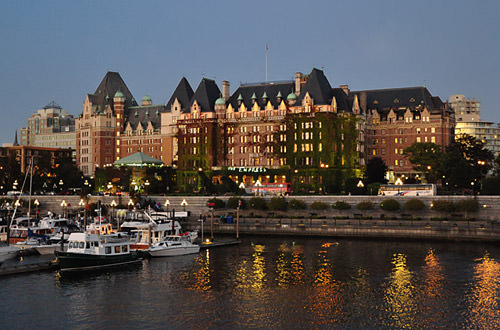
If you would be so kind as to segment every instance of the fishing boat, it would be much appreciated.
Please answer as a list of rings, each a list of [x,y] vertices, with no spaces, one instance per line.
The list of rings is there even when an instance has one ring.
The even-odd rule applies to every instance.
[[[69,235],[67,251],[55,251],[57,257],[59,261],[61,272],[73,272],[98,269],[123,265],[139,262],[142,260],[138,252],[130,250],[130,241],[115,235],[101,235],[86,233],[73,233]]]
[[[146,250],[152,257],[162,257],[177,256],[191,254],[199,253],[200,249],[199,245],[192,243],[187,235],[183,236],[177,235],[169,235],[164,240],[155,243],[150,247]]]

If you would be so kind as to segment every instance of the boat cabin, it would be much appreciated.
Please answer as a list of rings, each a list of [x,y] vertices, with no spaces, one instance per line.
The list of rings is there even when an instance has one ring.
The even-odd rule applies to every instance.
[[[108,237],[100,236],[96,234],[82,233],[72,233],[68,239],[69,243],[67,252],[86,254],[103,255],[113,255],[128,254],[130,251],[130,242],[116,236]]]

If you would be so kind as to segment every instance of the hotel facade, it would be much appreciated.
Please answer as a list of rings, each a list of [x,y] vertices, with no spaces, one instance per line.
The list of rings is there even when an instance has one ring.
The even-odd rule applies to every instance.
[[[308,74],[296,73],[294,80],[248,84],[242,84],[231,94],[229,82],[223,81],[221,91],[215,81],[203,78],[194,91],[186,79],[182,78],[166,104],[154,105],[148,96],[143,97],[140,106],[118,73],[108,72],[94,93],[86,95],[82,114],[75,119],[77,164],[86,175],[93,175],[96,168],[112,166],[113,162],[136,152],[141,151],[176,169],[179,191],[198,191],[209,185],[221,184],[230,179],[234,184],[248,186],[257,182],[291,182],[295,191],[312,192],[338,192],[347,179],[362,176],[366,160],[372,157],[382,157],[395,177],[415,174],[412,166],[402,154],[402,150],[414,142],[434,142],[443,146],[448,145],[453,135],[454,122],[453,115],[446,104],[423,87],[381,90],[350,91],[348,86],[332,87],[322,70],[314,69]]]

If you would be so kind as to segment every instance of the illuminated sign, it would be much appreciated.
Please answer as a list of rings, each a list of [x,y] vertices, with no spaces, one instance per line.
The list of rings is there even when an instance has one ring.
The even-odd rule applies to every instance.
[[[230,171],[234,171],[242,173],[265,173],[267,172],[267,168],[259,167],[229,167],[228,170]]]

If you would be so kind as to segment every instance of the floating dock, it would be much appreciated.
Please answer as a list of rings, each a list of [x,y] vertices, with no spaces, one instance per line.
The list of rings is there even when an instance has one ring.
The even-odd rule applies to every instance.
[[[240,244],[242,242],[239,240],[215,240],[210,242],[203,241],[205,242],[200,243],[200,248],[202,249],[206,249],[216,247],[227,246]]]
[[[33,263],[25,264],[9,265],[0,267],[0,276],[4,276],[11,275],[26,273],[41,271],[48,271],[57,270],[59,267],[59,263],[54,260],[52,261],[42,261]]]

